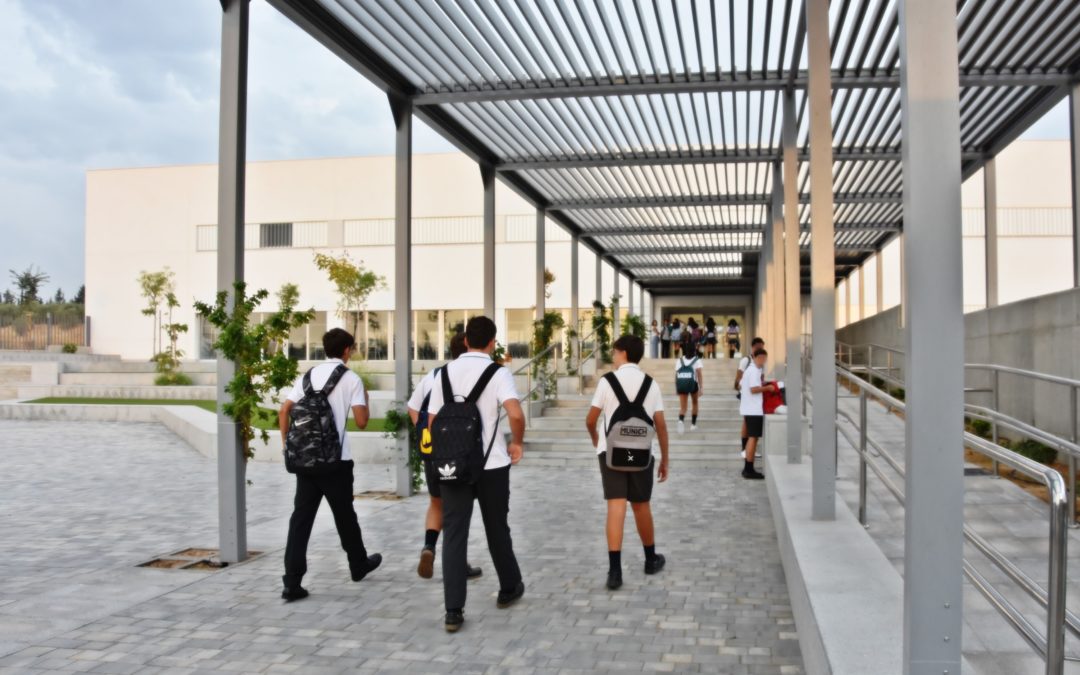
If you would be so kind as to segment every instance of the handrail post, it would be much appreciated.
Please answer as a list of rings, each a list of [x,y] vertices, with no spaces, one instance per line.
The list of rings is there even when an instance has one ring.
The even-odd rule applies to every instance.
[[[1068,477],[1067,492],[1069,499],[1069,513],[1068,520],[1071,527],[1077,527],[1076,512],[1076,479],[1077,459],[1071,452],[1068,459]],[[1072,425],[1071,439],[1074,444],[1080,439],[1080,429],[1078,425],[1077,407],[1078,403],[1078,388],[1074,385],[1070,390],[1070,413]]]
[[[1060,503],[1061,494],[1056,501],[1052,482],[1051,482],[1049,496],[1051,508],[1047,600],[1046,671],[1047,675],[1060,675],[1064,674],[1065,648],[1065,623],[1067,580],[1067,524],[1071,517],[1066,504]]]
[[[859,424],[860,428],[859,441],[859,492],[858,515],[859,521],[865,528],[867,525],[867,459],[868,415],[867,394],[865,389],[861,389],[859,405]]]

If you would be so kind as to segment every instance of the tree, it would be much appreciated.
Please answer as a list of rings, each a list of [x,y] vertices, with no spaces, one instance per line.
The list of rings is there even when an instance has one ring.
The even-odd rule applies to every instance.
[[[544,292],[545,298],[550,299],[551,297],[551,286],[556,279],[555,274],[549,269],[545,267],[544,274]]]
[[[224,291],[218,292],[213,305],[195,302],[196,313],[217,329],[217,338],[213,346],[226,358],[234,362],[236,366],[233,378],[224,387],[232,400],[224,404],[223,412],[238,425],[245,458],[255,456],[250,444],[255,437],[254,420],[261,419],[268,422],[275,419],[277,414],[262,407],[262,400],[277,396],[281,390],[295,381],[298,370],[297,362],[289,357],[283,346],[292,330],[304,326],[314,318],[314,311],[298,312],[290,305],[284,304],[261,322],[252,322],[251,316],[269,295],[268,291],[261,289],[248,297],[245,282],[235,282],[234,287],[234,303],[229,303],[229,294]],[[265,443],[270,436],[263,429],[259,434]],[[290,298],[279,293],[279,300]]]
[[[57,288],[56,292],[53,298],[53,303],[58,304],[63,304],[66,302],[64,294],[61,288]]]
[[[23,305],[30,305],[40,303],[41,299],[39,295],[39,291],[42,285],[51,278],[39,268],[35,271],[34,266],[32,265],[20,273],[15,270],[9,270],[18,292],[18,304]]]
[[[364,267],[362,261],[355,264],[346,252],[339,257],[335,257],[326,254],[316,253],[313,259],[317,268],[327,273],[329,279],[335,286],[338,296],[338,313],[344,322],[351,322],[353,336],[357,333],[360,313],[365,309],[367,300],[372,292],[386,288],[385,278]]]
[[[154,355],[158,376],[155,380],[155,384],[162,385],[192,385],[192,379],[180,371],[181,360],[183,353],[178,346],[179,335],[188,331],[188,325],[173,321],[173,311],[180,306],[175,294],[171,291],[166,294],[165,303],[167,310],[167,322],[162,327],[168,337],[169,342],[167,347]]]
[[[3,292],[2,297],[2,304],[12,305],[16,303],[16,299],[13,293],[8,289]]]
[[[153,272],[141,271],[137,279],[142,296],[148,304],[142,311],[143,315],[151,317],[153,321],[152,343],[152,353],[156,355],[160,352],[161,332],[161,310],[162,304],[167,302],[167,297],[175,292],[173,272],[166,266],[162,271]]]
[[[72,303],[77,304],[85,304],[85,285],[81,285],[76,293],[71,300]]]

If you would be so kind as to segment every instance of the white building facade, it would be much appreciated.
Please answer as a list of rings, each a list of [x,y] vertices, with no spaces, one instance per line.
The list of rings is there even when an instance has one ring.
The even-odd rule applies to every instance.
[[[287,282],[299,285],[302,308],[315,308],[316,321],[292,336],[290,348],[297,358],[321,359],[320,335],[331,326],[357,327],[357,340],[370,359],[393,358],[393,156],[250,162],[247,173],[245,277],[249,288],[275,291]],[[141,271],[172,270],[180,306],[172,318],[190,326],[180,345],[187,358],[212,358],[212,333],[195,317],[194,300],[212,301],[216,288],[216,165],[93,170],[87,174],[86,235],[86,311],[92,322],[92,345],[95,351],[139,360],[152,356],[152,322],[139,311],[145,306],[136,280]],[[413,167],[413,358],[442,359],[448,354],[449,337],[482,306],[482,186],[478,166],[462,154],[415,155]],[[1020,141],[997,158],[1000,303],[1069,288],[1072,284],[1068,141]],[[535,211],[511,190],[496,184],[496,317],[501,340],[515,356],[524,356],[531,338],[536,294]],[[839,326],[900,303],[899,242],[895,239],[837,289]],[[354,321],[339,315],[333,285],[313,262],[315,253],[346,254],[387,279],[387,287],[372,293],[363,316]],[[596,257],[583,246],[579,252],[579,301],[583,330],[588,333],[592,301],[621,295],[621,314],[626,315],[633,293],[633,312],[651,321],[653,308],[649,295],[623,277],[616,292],[613,268],[603,262],[597,290]],[[966,310],[981,309],[985,303],[982,174],[969,179],[964,188],[964,269]],[[718,321],[749,316],[749,296],[656,297],[656,317],[713,315]],[[555,276],[545,305],[570,319],[570,237],[550,220],[546,226],[545,265]],[[882,265],[882,293],[876,290],[878,264]]]

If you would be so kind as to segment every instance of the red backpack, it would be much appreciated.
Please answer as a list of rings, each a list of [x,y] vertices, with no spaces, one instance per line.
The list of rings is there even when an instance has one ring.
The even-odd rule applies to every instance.
[[[763,410],[765,414],[773,414],[781,406],[785,405],[785,399],[783,389],[778,389],[775,391],[767,391],[763,392]],[[770,384],[778,386],[778,381],[770,381],[762,383],[766,385]]]

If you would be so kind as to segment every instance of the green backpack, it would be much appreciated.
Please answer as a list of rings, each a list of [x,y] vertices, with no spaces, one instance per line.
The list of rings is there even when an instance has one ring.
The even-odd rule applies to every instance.
[[[684,357],[680,357],[680,365],[676,372],[676,390],[678,394],[692,394],[698,392],[698,384],[694,366],[700,357],[694,356],[691,360],[687,361]]]

